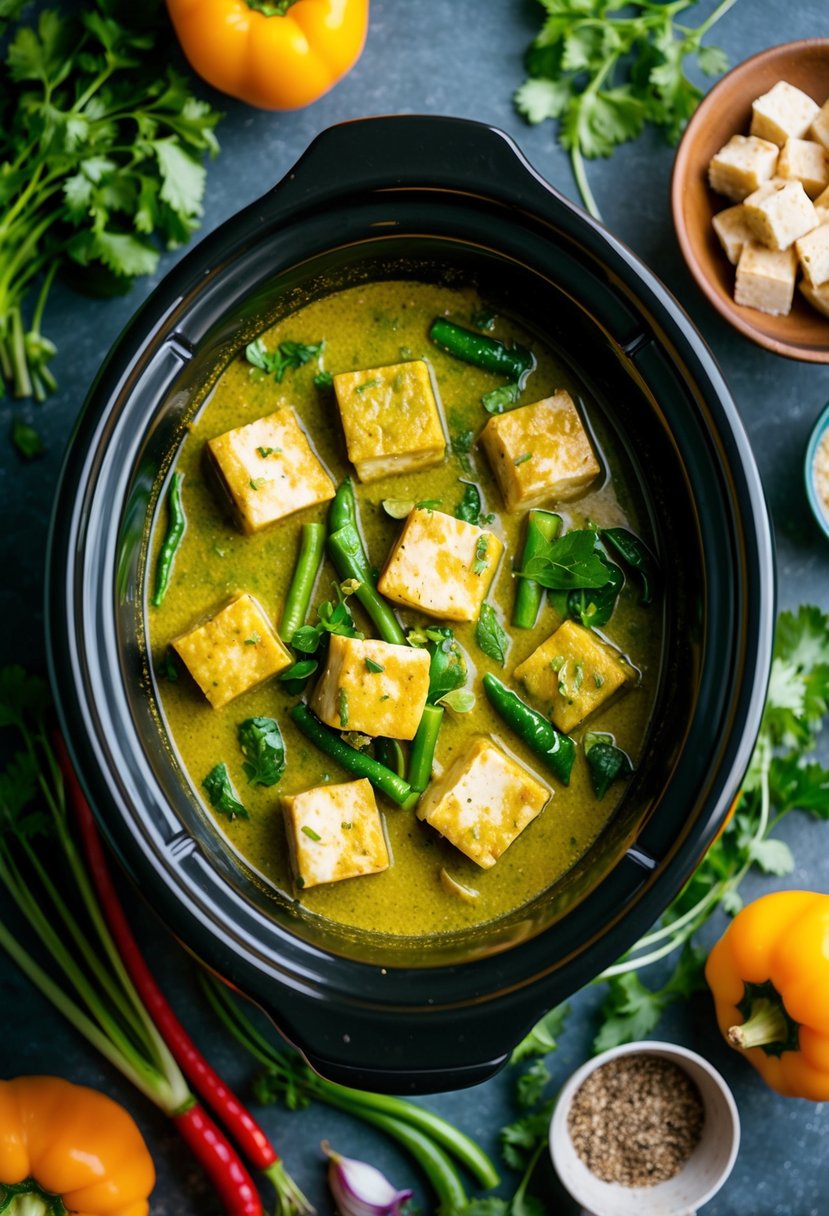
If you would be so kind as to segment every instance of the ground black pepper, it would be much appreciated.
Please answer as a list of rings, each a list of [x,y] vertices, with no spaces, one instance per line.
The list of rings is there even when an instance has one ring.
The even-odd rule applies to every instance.
[[[569,1112],[568,1129],[576,1152],[591,1172],[603,1181],[635,1187],[656,1185],[677,1174],[700,1140],[704,1119],[704,1107],[698,1088],[685,1071],[670,1060],[644,1053],[619,1056],[595,1070],[576,1092]]]

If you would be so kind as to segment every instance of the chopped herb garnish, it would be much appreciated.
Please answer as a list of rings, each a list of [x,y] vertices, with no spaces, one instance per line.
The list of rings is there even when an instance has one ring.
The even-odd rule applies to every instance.
[[[521,465],[526,462],[532,459],[532,453],[525,453],[519,457],[514,460],[514,464],[516,467]]]
[[[490,310],[484,309],[480,309],[474,313],[471,319],[473,325],[477,328],[487,332],[493,330],[495,323],[495,316]]]
[[[473,430],[465,430],[456,432],[450,436],[450,448],[453,454],[458,460],[463,471],[468,474],[472,474],[472,466],[469,454],[476,438]]]
[[[485,535],[481,535],[476,543],[475,558],[472,568],[474,575],[481,575],[488,567],[487,555],[488,547],[488,537]]]
[[[565,657],[560,655],[554,657],[551,661],[550,665],[553,671],[557,673],[561,670],[565,662]]]
[[[464,486],[463,496],[455,508],[454,514],[456,518],[468,523],[479,524],[481,509],[481,497],[477,486],[472,483],[461,482]]]
[[[284,773],[286,764],[284,744],[280,729],[276,720],[268,717],[254,717],[245,720],[239,724],[237,731],[238,741],[244,758],[243,769],[250,784],[269,787],[278,783]]]
[[[574,690],[577,691],[581,688],[584,676],[584,669],[582,663],[575,664],[574,673],[574,678],[573,680]]]
[[[333,376],[331,372],[325,371],[321,371],[314,375],[313,382],[317,388],[330,388],[333,384]]]
[[[597,689],[602,687],[605,681],[603,675],[597,672],[594,676],[594,682]]]
[[[321,840],[321,836],[313,829],[307,825],[302,825],[301,832],[314,842],[318,842]]]
[[[260,337],[246,347],[245,356],[254,369],[269,374],[273,374],[277,382],[281,382],[287,370],[302,367],[323,350],[323,343],[305,344],[289,341],[282,342],[275,351],[269,353]]]
[[[348,724],[348,699],[345,690],[339,689],[337,696],[337,711],[341,726],[345,728]]]
[[[232,820],[236,818],[249,818],[249,813],[237,797],[233,788],[229,775],[226,764],[220,761],[203,780],[202,784],[207,794],[212,807]]]
[[[370,388],[377,387],[380,385],[380,380],[376,378],[372,378],[355,387],[355,391],[360,394]]]
[[[365,658],[365,665],[368,671],[374,673],[379,673],[384,672],[385,668],[380,664],[369,658]]]
[[[511,383],[482,394],[481,401],[485,410],[491,414],[501,414],[508,408],[516,404],[520,397],[521,389],[518,383]]]
[[[259,446],[256,450],[260,457],[264,459],[273,454],[281,454],[283,449],[278,448]]]
[[[384,694],[379,698],[380,702],[383,702],[389,699],[390,699],[390,694]]]
[[[22,457],[27,460],[31,460],[43,453],[44,445],[41,437],[36,429],[18,419],[14,419],[12,424],[11,435],[12,442]]]
[[[161,665],[161,671],[165,679],[169,682],[177,682],[179,677],[178,670],[173,659],[170,649],[168,648],[165,652]]]
[[[249,487],[254,491],[258,491],[265,483],[267,479],[263,477],[262,478],[252,479],[249,482]]]
[[[255,631],[250,637],[244,640],[244,646],[255,646],[261,643],[261,636]]]
[[[303,659],[293,664],[279,674],[278,679],[285,682],[295,680],[300,681],[305,680],[317,670],[318,664],[317,659]]]
[[[353,828],[353,821],[342,821],[341,825],[341,829],[347,831]]]

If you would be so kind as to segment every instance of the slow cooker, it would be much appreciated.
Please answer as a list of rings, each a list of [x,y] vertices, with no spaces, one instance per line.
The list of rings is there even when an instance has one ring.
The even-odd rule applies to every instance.
[[[652,924],[692,872],[721,825],[746,770],[761,719],[770,664],[774,611],[773,555],[769,521],[758,474],[742,425],[715,361],[679,304],[631,251],[546,184],[502,132],[460,119],[408,116],[357,120],[322,132],[282,183],[219,228],[175,266],[130,323],[100,370],[72,438],[58,487],[48,552],[47,609],[51,672],[59,713],[78,772],[102,829],[130,876],[180,941],[208,967],[258,1002],[318,1071],[340,1082],[379,1090],[421,1092],[473,1084],[492,1074],[538,1017],[617,958]],[[161,728],[144,624],[144,578],[150,522],[185,428],[223,367],[264,326],[321,293],[380,277],[474,283],[487,298],[532,324],[578,373],[624,445],[644,489],[664,576],[665,640],[658,703],[643,760],[610,824],[571,871],[542,897],[501,921],[446,939],[388,939],[313,922],[259,879],[229,848],[190,787]]]

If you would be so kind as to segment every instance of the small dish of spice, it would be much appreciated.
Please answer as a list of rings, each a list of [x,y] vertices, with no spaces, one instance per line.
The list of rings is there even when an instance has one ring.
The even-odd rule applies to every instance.
[[[597,1216],[691,1216],[720,1189],[733,1168],[739,1144],[739,1118],[732,1094],[720,1074],[698,1054],[668,1043],[640,1042],[613,1049],[595,1058],[573,1074],[561,1091],[550,1129],[551,1156],[561,1182],[586,1211]]]
[[[806,452],[804,473],[807,496],[816,521],[826,536],[829,537],[829,405],[827,405],[818,418],[811,432]]]

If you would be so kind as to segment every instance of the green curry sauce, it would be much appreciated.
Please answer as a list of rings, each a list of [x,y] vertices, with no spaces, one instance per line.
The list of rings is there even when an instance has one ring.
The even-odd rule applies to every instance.
[[[488,421],[480,397],[504,380],[451,358],[429,342],[428,329],[435,316],[446,315],[467,326],[483,307],[476,292],[407,281],[371,283],[329,295],[293,313],[262,336],[269,351],[285,340],[324,345],[321,356],[285,374],[280,384],[239,357],[222,374],[182,444],[175,467],[184,474],[182,497],[188,524],[162,605],[148,608],[150,640],[164,723],[186,773],[229,845],[269,883],[308,912],[357,929],[405,936],[449,933],[494,920],[534,899],[568,871],[602,830],[624,793],[625,781],[617,781],[601,801],[594,796],[583,751],[579,746],[569,788],[556,781],[492,710],[481,691],[480,676],[488,670],[510,683],[513,670],[561,623],[547,597],[534,630],[512,630],[509,625],[515,591],[512,567],[521,545],[526,512],[507,514],[485,457],[471,441]],[[402,525],[382,510],[382,499],[441,500],[440,509],[452,515],[464,491],[459,478],[476,481],[506,549],[489,595],[512,639],[503,669],[476,646],[474,624],[455,625],[455,634],[468,658],[475,708],[465,715],[446,711],[436,753],[437,766],[446,767],[476,733],[490,735],[553,791],[549,803],[490,870],[482,870],[429,827],[378,794],[393,862],[387,871],[299,891],[293,883],[279,798],[319,784],[353,780],[300,734],[287,715],[296,698],[275,678],[215,711],[180,664],[176,681],[164,678],[169,643],[240,591],[252,592],[277,626],[297,555],[302,523],[326,518],[327,504],[301,511],[263,532],[245,537],[230,520],[204,476],[203,451],[206,439],[269,414],[291,404],[335,484],[352,475],[370,560],[380,569]],[[348,464],[333,391],[314,385],[314,374],[370,368],[422,356],[431,363],[440,392],[448,434],[453,442],[442,465],[360,486]],[[538,362],[519,400],[526,405],[564,387],[581,403],[606,474],[577,502],[555,506],[567,528],[595,523],[641,531],[645,524],[634,477],[581,386],[549,350],[511,321],[496,317],[492,336],[532,346]],[[634,582],[629,578],[603,634],[641,671],[640,683],[601,709],[572,734],[577,743],[587,730],[609,732],[636,763],[641,755],[657,686],[661,612],[641,605]],[[281,724],[288,764],[279,784],[269,789],[247,784],[237,737],[238,723],[252,716],[274,717]],[[202,787],[203,778],[222,761],[251,818],[228,820],[209,808]],[[332,598],[333,568],[326,559],[313,596],[310,621],[317,603]],[[479,894],[469,903],[441,882],[440,869]],[[148,569],[153,570],[166,525],[166,510],[159,510]],[[407,610],[398,610],[404,628],[439,623]],[[357,626],[372,637],[371,625],[352,599]]]

